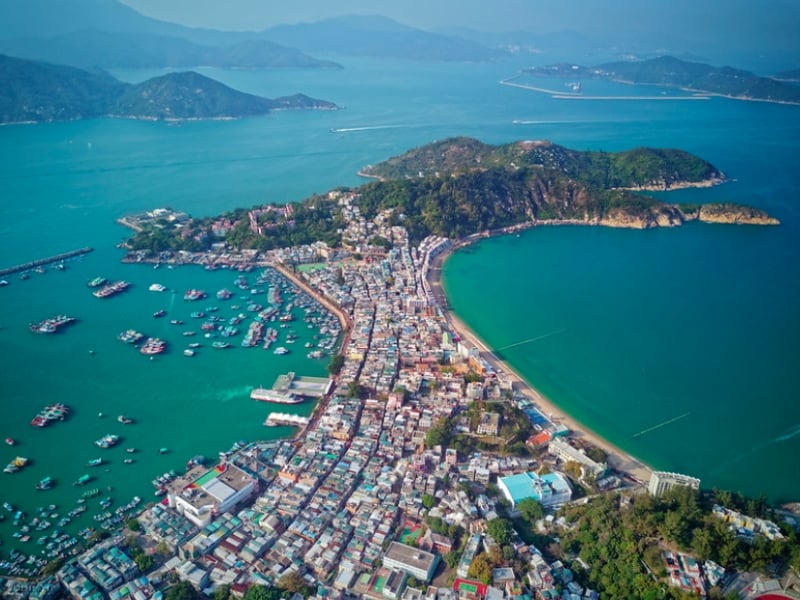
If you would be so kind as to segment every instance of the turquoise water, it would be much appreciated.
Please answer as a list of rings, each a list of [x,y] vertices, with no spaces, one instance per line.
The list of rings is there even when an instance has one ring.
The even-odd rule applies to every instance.
[[[121,503],[135,493],[150,499],[150,479],[200,453],[212,456],[239,440],[272,435],[261,424],[268,409],[247,399],[247,390],[288,369],[322,375],[325,365],[298,352],[281,358],[259,350],[203,351],[191,360],[180,355],[183,341],[165,320],[155,321],[150,314],[172,298],[146,291],[152,281],[177,289],[232,287],[232,273],[122,265],[114,245],[130,233],[113,221],[121,215],[165,205],[201,216],[269,201],[288,202],[341,185],[359,183],[356,170],[414,146],[453,135],[471,135],[493,143],[522,139],[549,139],[571,147],[616,150],[641,145],[681,147],[708,158],[735,180],[716,189],[675,192],[675,200],[735,200],[766,208],[784,221],[779,229],[702,226],[647,232],[570,228],[539,229],[513,238],[491,240],[452,258],[444,275],[455,309],[495,348],[556,331],[565,331],[503,352],[515,367],[567,411],[656,467],[683,470],[703,477],[706,483],[782,498],[800,498],[800,482],[787,476],[798,453],[800,417],[796,400],[798,319],[798,187],[792,173],[800,137],[798,108],[712,99],[700,102],[568,102],[497,84],[520,65],[425,65],[405,62],[342,59],[344,71],[204,72],[246,91],[275,97],[300,91],[347,107],[338,112],[282,113],[239,121],[181,124],[103,120],[0,128],[0,264],[14,264],[89,244],[97,250],[63,272],[51,271],[0,289],[0,435],[20,438],[19,448],[0,447],[0,464],[19,453],[32,459],[31,467],[15,475],[0,474],[0,498],[31,510],[42,502],[70,505],[78,493],[70,484],[98,452],[91,442],[107,432],[126,436],[120,447],[102,453],[113,461],[97,478]],[[171,338],[173,351],[150,362],[114,338],[129,326]],[[104,303],[92,297],[84,283],[97,275],[133,281],[133,289]],[[74,408],[70,420],[35,431],[27,423],[42,406],[59,400]],[[34,336],[26,324],[65,311],[81,320],[59,336]],[[60,483],[50,492],[34,492],[33,484],[48,474]],[[591,93],[654,93],[606,84]],[[633,434],[687,412],[689,416],[636,438]],[[120,464],[128,445],[142,449],[134,465]],[[111,422],[122,411],[138,421],[124,428]],[[134,81],[152,73],[126,72],[117,74]],[[170,313],[190,310],[179,297]],[[0,527],[7,549],[10,533],[5,522]],[[158,456],[157,448],[167,445],[173,452]]]

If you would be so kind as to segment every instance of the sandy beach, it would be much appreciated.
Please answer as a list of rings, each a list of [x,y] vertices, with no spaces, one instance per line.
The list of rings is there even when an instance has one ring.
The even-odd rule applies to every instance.
[[[479,349],[483,358],[497,370],[504,373],[513,380],[514,389],[530,398],[541,411],[556,422],[569,428],[573,437],[603,449],[608,455],[609,466],[635,480],[645,483],[649,480],[652,469],[610,442],[589,429],[564,412],[560,407],[537,390],[525,380],[506,362],[498,358],[491,350],[457,315],[450,311],[441,282],[442,265],[452,253],[474,241],[474,237],[470,241],[457,243],[431,259],[426,276],[428,283],[452,330],[463,339],[467,340]]]

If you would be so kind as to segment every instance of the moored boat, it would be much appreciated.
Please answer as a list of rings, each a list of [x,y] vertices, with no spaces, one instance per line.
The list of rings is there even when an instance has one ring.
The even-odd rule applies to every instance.
[[[112,434],[108,434],[95,441],[95,445],[103,449],[107,449],[115,445],[119,442],[119,436]]]
[[[129,344],[135,344],[142,340],[145,335],[133,329],[128,329],[118,334],[118,339],[123,342]]]
[[[130,283],[123,281],[118,281],[112,284],[107,285],[93,292],[93,295],[98,298],[105,298],[110,297],[119,293],[127,289],[130,285]]]
[[[39,481],[35,486],[37,490],[46,490],[51,488],[53,484],[52,478],[48,476]]]
[[[147,355],[153,355],[162,353],[166,347],[166,342],[157,338],[151,338],[153,337],[147,339],[143,346],[139,349],[141,353]]]
[[[166,291],[167,287],[163,285],[156,283],[154,283],[149,286],[149,291],[156,292],[162,292]]]
[[[6,437],[5,439],[5,443],[10,446],[12,446],[16,444],[16,442],[13,438],[9,437]]]
[[[199,300],[206,297],[206,295],[204,291],[196,289],[190,289],[185,292],[184,296],[184,300],[190,301],[194,301]]]
[[[74,485],[77,486],[82,486],[89,482],[91,479],[91,475],[87,474],[83,474],[79,478],[75,480]]]
[[[36,333],[43,333],[47,334],[54,333],[60,328],[65,325],[75,322],[76,318],[65,315],[57,315],[57,316],[35,323],[30,323],[29,326],[30,331]]]
[[[107,281],[106,277],[98,276],[91,280],[87,283],[87,286],[93,288],[98,287],[106,283]]]
[[[124,415],[120,415],[117,417],[117,421],[122,424],[131,424],[134,422],[133,419]]]
[[[251,399],[265,402],[283,404],[295,404],[303,402],[304,398],[289,392],[285,393],[278,392],[267,388],[256,388],[251,391],[250,396]]]
[[[92,459],[87,462],[88,466],[99,466],[103,463],[103,459],[101,457],[97,457],[99,458]]]

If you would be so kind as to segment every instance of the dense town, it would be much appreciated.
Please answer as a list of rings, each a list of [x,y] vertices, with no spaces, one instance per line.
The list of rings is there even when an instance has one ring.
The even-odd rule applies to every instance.
[[[210,597],[248,597],[252,587],[280,588],[286,598],[442,600],[523,598],[576,600],[612,597],[583,584],[575,572],[592,570],[579,556],[548,547],[573,526],[561,509],[584,504],[597,495],[613,497],[622,510],[639,496],[659,497],[677,488],[698,490],[700,481],[688,475],[651,471],[648,480],[614,468],[604,451],[587,443],[542,407],[519,380],[485,351],[458,334],[429,282],[431,263],[452,248],[449,239],[430,237],[412,248],[404,228],[390,225],[389,213],[368,221],[361,216],[351,194],[332,191],[346,217],[342,248],[332,249],[322,243],[261,253],[236,254],[219,245],[210,253],[161,256],[157,259],[181,263],[272,265],[314,296],[342,321],[345,333],[329,393],[320,400],[310,420],[290,439],[254,443],[222,454],[216,466],[196,465],[169,484],[163,501],[150,505],[124,528],[35,582],[9,578],[2,597],[137,600],[169,598],[169,590],[184,584]],[[713,587],[748,600],[773,591],[798,592],[797,579],[774,574],[736,573],[665,544],[658,550],[666,576],[652,578],[691,597],[707,596]],[[780,524],[717,505],[713,513],[740,537],[777,539],[798,522],[782,514]]]

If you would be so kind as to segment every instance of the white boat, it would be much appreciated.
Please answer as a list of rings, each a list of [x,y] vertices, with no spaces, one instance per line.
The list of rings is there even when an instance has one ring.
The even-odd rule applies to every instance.
[[[149,291],[158,292],[163,292],[167,290],[167,287],[163,285],[156,283],[154,283],[149,286]]]
[[[281,346],[282,347],[278,347],[274,350],[274,354],[278,355],[282,355],[290,353],[288,352],[290,351],[286,348]]]
[[[284,404],[295,404],[303,402],[304,398],[289,392],[285,393],[278,392],[267,388],[256,388],[251,391],[250,395],[250,399],[266,402]]]

